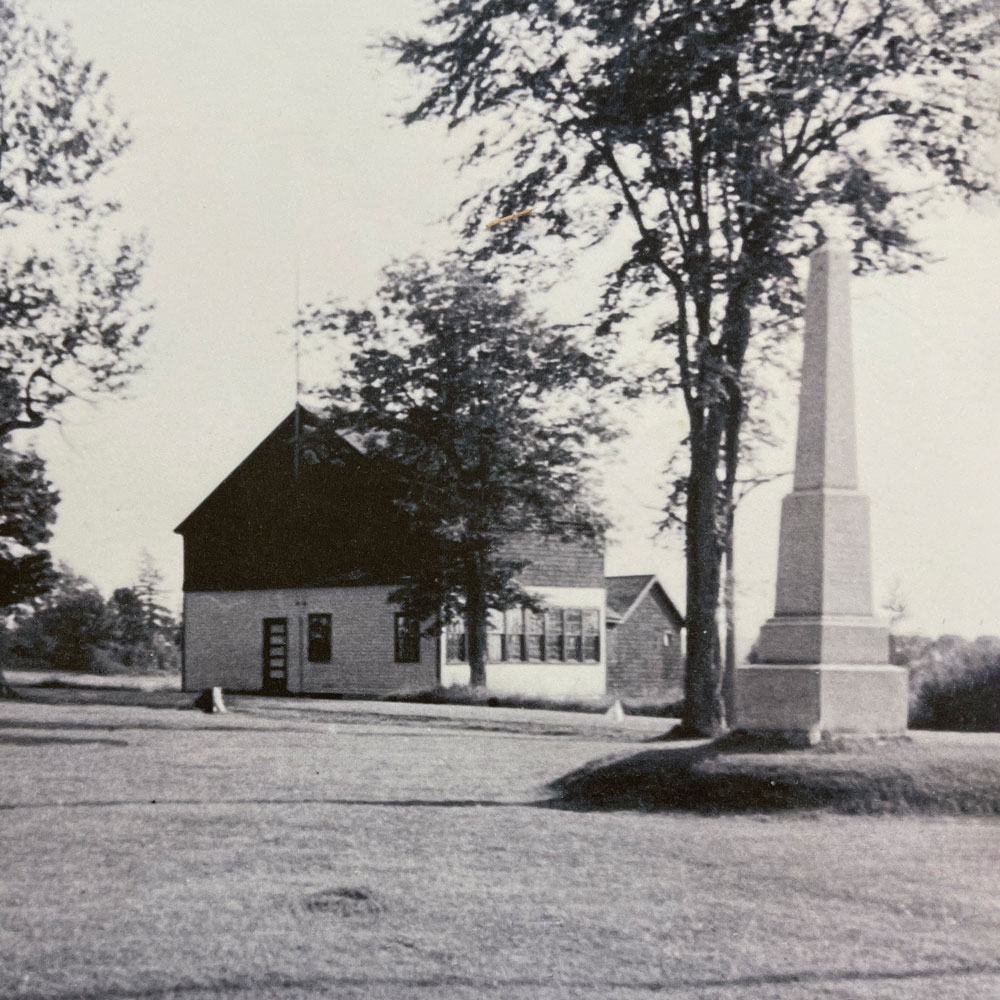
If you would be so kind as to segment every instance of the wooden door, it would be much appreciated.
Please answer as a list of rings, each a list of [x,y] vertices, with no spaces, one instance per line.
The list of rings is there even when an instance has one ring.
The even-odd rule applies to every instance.
[[[263,643],[262,647],[263,681],[262,690],[268,694],[282,694],[288,691],[288,626],[286,618],[269,618],[263,620]]]

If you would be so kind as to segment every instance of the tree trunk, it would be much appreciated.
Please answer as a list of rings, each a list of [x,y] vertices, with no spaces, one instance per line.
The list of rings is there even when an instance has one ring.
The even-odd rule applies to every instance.
[[[467,651],[470,670],[470,686],[485,688],[487,684],[486,672],[488,611],[482,581],[481,560],[475,554],[466,561],[466,601],[465,612]]]
[[[725,433],[725,471],[722,487],[721,503],[725,514],[723,548],[725,571],[723,586],[725,637],[724,655],[720,685],[723,713],[722,726],[731,729],[735,723],[735,679],[736,661],[735,618],[734,528],[736,504],[735,496],[740,446],[740,436],[744,415],[742,392],[734,391],[728,402]]]
[[[718,498],[717,470],[720,452],[720,433],[712,429],[718,418],[709,414],[707,433],[692,436],[686,527],[687,567],[687,652],[683,730],[693,736],[713,736],[721,732],[723,716],[719,686],[720,656],[717,616],[720,581],[720,551],[716,513]]]
[[[724,726],[731,729],[735,723],[735,682],[736,660],[735,611],[735,579],[733,559],[734,546],[732,532],[733,517],[730,511],[729,518],[729,534],[726,542],[724,555],[725,571],[723,585],[724,619],[725,632],[722,683],[722,703],[724,711]]]

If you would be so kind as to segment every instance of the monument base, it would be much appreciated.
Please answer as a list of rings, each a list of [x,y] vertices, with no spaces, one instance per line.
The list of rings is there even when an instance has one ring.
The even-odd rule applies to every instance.
[[[757,645],[758,658],[768,664],[855,664],[860,665],[883,664],[888,663],[889,641],[889,627],[869,616],[861,617],[825,615],[804,616],[775,616],[762,626]]]
[[[885,665],[839,664],[766,664],[747,664],[737,669],[735,681],[735,729],[745,732],[784,736],[792,743],[816,744],[825,735],[893,736],[906,733],[908,712],[908,673],[905,668]]]

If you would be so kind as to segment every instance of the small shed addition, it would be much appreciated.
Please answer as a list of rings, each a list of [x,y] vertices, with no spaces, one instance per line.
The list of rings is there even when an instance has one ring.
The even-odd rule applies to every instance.
[[[683,618],[654,574],[605,577],[607,607],[607,691],[620,697],[653,698],[680,696],[683,686],[684,658],[682,646]]]

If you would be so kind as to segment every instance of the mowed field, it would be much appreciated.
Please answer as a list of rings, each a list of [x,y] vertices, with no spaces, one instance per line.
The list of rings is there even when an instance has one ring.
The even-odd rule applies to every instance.
[[[841,815],[804,811],[710,815],[673,811],[571,809],[556,799],[549,783],[601,757],[649,752],[642,733],[616,734],[594,724],[548,726],[529,713],[438,719],[412,714],[346,714],[333,703],[241,699],[234,713],[220,717],[166,707],[16,703],[0,704],[0,996],[59,1000],[178,997],[605,998],[982,998],[1000,996],[1000,824],[993,818]]]

